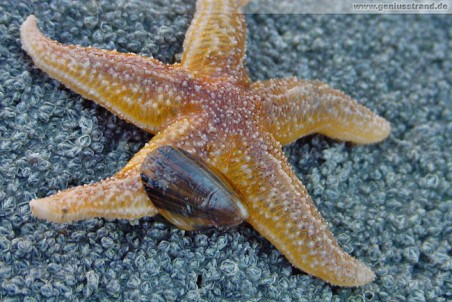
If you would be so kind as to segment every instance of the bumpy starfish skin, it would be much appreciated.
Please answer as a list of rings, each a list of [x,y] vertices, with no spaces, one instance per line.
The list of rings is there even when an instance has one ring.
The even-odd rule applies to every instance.
[[[374,280],[374,273],[363,264],[343,251],[336,242],[325,221],[312,202],[306,190],[294,173],[281,150],[281,146],[305,135],[316,132],[338,139],[367,144],[384,140],[390,133],[390,124],[340,92],[320,82],[298,80],[294,78],[273,80],[250,83],[245,65],[246,28],[241,5],[248,1],[228,0],[199,0],[194,18],[186,36],[181,64],[166,65],[151,58],[97,49],[62,45],[43,36],[38,29],[36,18],[30,15],[21,28],[21,40],[24,48],[38,67],[84,97],[94,101],[126,120],[157,135],[141,149],[121,171],[112,177],[98,183],[72,188],[49,197],[32,200],[30,204],[33,215],[53,222],[66,222],[97,217],[133,219],[157,214],[157,210],[147,196],[140,179],[140,166],[147,154],[158,146],[173,145],[199,157],[223,173],[241,195],[249,211],[248,222],[282,252],[294,266],[334,284],[344,286],[358,286]]]

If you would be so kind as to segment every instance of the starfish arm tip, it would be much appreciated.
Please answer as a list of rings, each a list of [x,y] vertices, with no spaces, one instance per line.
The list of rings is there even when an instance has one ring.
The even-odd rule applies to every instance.
[[[321,257],[314,257],[313,261],[305,262],[301,260],[306,254],[301,253],[300,256],[293,260],[294,266],[298,267],[308,273],[318,277],[335,286],[350,287],[358,287],[373,282],[375,279],[375,273],[366,264],[351,256],[341,249],[340,248],[334,253],[330,254],[331,259],[336,259],[335,264],[329,263],[329,260],[322,259]],[[312,265],[313,263],[317,263],[319,265],[314,269]]]
[[[30,201],[29,205],[32,213],[35,217],[49,221],[54,222],[62,222],[58,219],[57,215],[50,210],[51,209],[48,204],[49,204],[49,198],[43,198],[41,199],[34,199]]]
[[[94,218],[92,217],[84,216],[81,212],[73,211],[73,207],[77,204],[75,201],[80,199],[80,197],[73,193],[86,186],[82,186],[75,188],[69,189],[47,197],[31,200],[29,204],[32,215],[40,219],[55,223],[69,223],[84,219]]]
[[[333,237],[326,234],[317,234],[315,238],[310,239],[301,237],[303,241],[310,240],[313,242],[317,241],[318,248],[315,243],[313,249],[304,249],[299,246],[293,246],[290,241],[285,243],[279,249],[287,252],[286,256],[293,265],[310,274],[318,277],[335,286],[350,287],[356,287],[365,285],[375,280],[375,274],[367,265],[342,250]],[[332,238],[321,244],[322,238]]]
[[[23,49],[28,52],[31,48],[31,41],[42,36],[42,34],[39,29],[38,26],[38,19],[33,15],[29,15],[25,20],[20,27],[20,37]]]
[[[35,28],[37,24],[37,18],[33,15],[29,15],[22,24],[20,28],[21,33],[25,32],[30,29]]]
[[[363,268],[362,270],[358,272],[357,277],[357,286],[364,285],[370,283],[374,281],[376,277],[375,274],[370,268],[363,264]]]
[[[378,143],[384,140],[390,136],[391,130],[391,126],[388,121],[381,129],[379,129],[380,135],[379,137],[376,137],[376,139],[372,141],[368,142],[371,144],[374,143]]]
[[[390,122],[383,118],[379,116],[375,115],[375,119],[373,123],[371,123],[375,126],[369,128],[367,132],[360,133],[361,135],[354,140],[350,139],[353,142],[360,144],[371,144],[380,142],[388,138],[391,132],[391,126]]]
[[[356,287],[365,285],[374,281],[376,277],[375,278],[375,273],[366,265],[358,260],[353,258],[353,259],[355,263],[354,274],[351,275],[351,278],[340,280],[337,281],[339,282],[332,282],[333,285],[335,285],[347,287]]]
[[[340,284],[338,285],[349,287],[353,287],[362,286],[369,283],[373,282],[375,279],[375,273],[366,265],[360,261],[356,259],[354,259],[356,262],[355,272],[354,277],[349,280],[345,280],[344,284]]]
[[[387,138],[390,134],[392,130],[391,123],[385,119],[384,118],[380,118],[382,119],[380,130],[381,134],[381,140],[383,140]]]
[[[327,129],[325,135],[332,137],[338,136],[338,140],[339,139],[352,142],[352,143],[365,145],[371,144],[378,143],[388,138],[391,132],[391,124],[385,119],[379,116],[375,115],[373,120],[371,121],[372,126],[363,126],[360,131],[355,131],[351,129],[348,131],[344,131],[338,134],[332,129]]]

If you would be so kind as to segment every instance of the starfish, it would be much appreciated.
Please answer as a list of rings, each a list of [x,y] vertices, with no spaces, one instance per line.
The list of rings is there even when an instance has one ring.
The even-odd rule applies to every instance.
[[[249,212],[247,222],[278,249],[295,267],[335,285],[346,286],[359,286],[372,281],[375,275],[368,267],[342,250],[334,238],[326,222],[314,205],[307,191],[295,174],[280,147],[312,133],[319,133],[335,139],[364,144],[379,142],[390,134],[390,124],[343,93],[321,82],[291,78],[251,82],[245,65],[246,27],[243,12],[244,0],[198,0],[194,17],[185,37],[181,62],[169,66],[152,58],[114,51],[63,45],[44,36],[39,30],[35,16],[29,16],[21,27],[21,40],[23,47],[38,67],[74,91],[104,107],[125,120],[155,135],[117,174],[100,182],[71,188],[48,197],[31,200],[30,205],[33,215],[52,222],[63,223],[97,217],[112,219],[134,219],[158,214],[158,210],[147,195],[140,177],[140,168],[148,153],[162,146],[173,146],[193,155],[222,173],[240,195]]]

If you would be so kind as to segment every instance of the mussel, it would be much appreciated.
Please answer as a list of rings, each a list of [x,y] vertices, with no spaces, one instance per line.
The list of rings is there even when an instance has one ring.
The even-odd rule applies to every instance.
[[[247,208],[241,201],[240,195],[236,192],[226,177],[219,171],[213,167],[209,167],[203,160],[179,148],[168,146],[162,146],[153,150],[145,159],[141,167],[141,176],[146,192],[163,217],[171,223],[184,230],[203,230],[211,228],[230,228],[236,226],[245,220],[248,216]]]

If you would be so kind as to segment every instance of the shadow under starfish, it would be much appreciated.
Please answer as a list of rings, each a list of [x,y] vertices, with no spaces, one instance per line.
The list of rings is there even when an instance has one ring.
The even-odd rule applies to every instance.
[[[390,134],[390,124],[342,93],[319,81],[305,81],[294,78],[250,82],[245,64],[246,27],[241,7],[248,1],[230,0],[197,0],[195,16],[186,34],[181,64],[167,65],[151,58],[105,50],[62,45],[43,36],[39,30],[35,16],[28,17],[21,27],[21,39],[23,47],[38,67],[84,97],[94,101],[120,117],[149,132],[156,134],[129,162],[122,170],[112,177],[97,183],[68,189],[46,198],[32,200],[29,207],[37,217],[60,223],[97,217],[131,219],[155,215],[159,212],[146,193],[140,175],[142,163],[154,149],[164,146],[171,146],[185,151],[223,174],[239,194],[249,213],[247,221],[284,254],[295,267],[336,285],[347,286],[359,286],[372,281],[375,275],[369,268],[343,251],[338,245],[323,218],[315,207],[308,193],[289,165],[281,149],[281,144],[286,144],[311,133],[320,133],[333,138],[363,144],[381,141]]]

